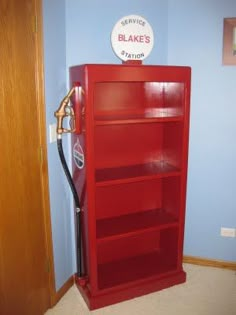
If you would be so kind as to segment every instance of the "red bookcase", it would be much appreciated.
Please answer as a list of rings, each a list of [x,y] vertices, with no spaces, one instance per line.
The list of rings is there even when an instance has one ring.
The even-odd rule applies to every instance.
[[[72,137],[72,146],[81,145],[85,161],[83,168],[77,168],[73,159],[73,177],[81,200],[83,233],[83,270],[85,277],[84,282],[77,281],[77,285],[89,308],[94,309],[162,289],[185,281],[186,277],[182,264],[187,170],[189,121],[190,85],[191,72],[190,67],[129,65],[92,65],[72,66],[70,72],[71,85],[80,86],[74,99],[73,104],[76,115],[76,132]]]

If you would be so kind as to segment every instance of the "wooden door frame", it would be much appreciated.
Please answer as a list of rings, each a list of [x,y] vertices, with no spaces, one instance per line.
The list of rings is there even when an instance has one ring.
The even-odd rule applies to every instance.
[[[48,260],[48,266],[49,270],[48,275],[48,289],[50,297],[50,306],[53,306],[56,302],[55,272],[54,269],[53,243],[52,238],[51,215],[50,211],[49,190],[49,180],[47,158],[47,152],[46,123],[46,110],[44,86],[44,76],[43,33],[43,19],[42,0],[35,0],[35,22],[37,26],[36,35],[36,81],[37,109],[39,120],[39,130],[41,158],[41,174],[42,196],[43,207],[44,225],[46,252]]]
[[[50,298],[50,307],[54,306],[68,290],[74,283],[74,276],[72,275],[64,284],[58,291],[56,291],[55,278],[54,258],[53,251],[52,231],[51,222],[50,202],[49,195],[49,181],[47,153],[46,122],[46,113],[45,92],[44,85],[45,87],[44,74],[44,56],[43,33],[43,19],[42,0],[35,0],[35,15],[37,27],[36,36],[36,71],[37,89],[36,93],[37,97],[37,108],[39,120],[39,132],[41,148],[41,160],[42,158],[41,169],[42,193],[43,211],[45,232],[46,254],[47,254],[49,271],[48,276],[48,286]]]

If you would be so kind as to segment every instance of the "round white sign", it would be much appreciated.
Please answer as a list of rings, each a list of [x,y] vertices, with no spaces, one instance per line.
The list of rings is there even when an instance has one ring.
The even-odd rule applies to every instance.
[[[130,15],[122,18],[116,23],[112,31],[111,38],[112,47],[115,53],[118,57],[124,61],[131,60],[142,60],[146,58],[150,53],[153,47],[154,43],[154,38],[153,31],[150,25],[143,17],[136,15]]]

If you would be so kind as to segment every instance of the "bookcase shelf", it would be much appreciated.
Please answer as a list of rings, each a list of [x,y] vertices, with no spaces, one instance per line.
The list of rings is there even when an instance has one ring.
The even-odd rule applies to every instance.
[[[161,122],[182,121],[183,117],[181,114],[180,116],[173,114],[175,113],[170,113],[162,111],[163,112],[153,113],[125,113],[111,114],[109,115],[100,113],[99,115],[97,114],[95,121],[95,125],[99,126],[102,125],[106,125],[125,124],[150,123]]]
[[[124,182],[122,183],[129,182],[147,179],[147,178],[152,179],[156,178],[161,177],[175,176],[180,174],[180,169],[169,164],[163,161],[157,161],[157,162],[135,165],[121,166],[121,167],[102,169],[97,169],[95,173],[96,185],[98,186],[102,186]]]
[[[96,229],[98,242],[101,242],[117,238],[129,236],[132,234],[136,234],[146,230],[165,228],[178,225],[178,219],[171,213],[169,213],[163,209],[152,209],[116,217],[114,217],[98,220],[97,221],[97,227]]]
[[[140,280],[154,276],[154,277],[163,276],[168,273],[177,271],[177,258],[178,228],[167,228],[159,231],[144,231],[138,235],[133,235],[129,236],[125,239],[119,239],[99,244],[98,253],[98,258],[99,262],[98,267],[98,284],[100,289],[104,289],[125,283]],[[129,252],[124,244],[127,243],[131,246]]]
[[[134,257],[128,258],[124,260],[112,262],[107,263],[98,265],[98,281],[99,289],[103,290],[124,284],[130,283],[131,286],[134,281],[142,280],[154,277],[162,277],[177,271],[177,261],[170,261],[166,262],[166,258],[158,251],[147,254]],[[129,268],[126,267],[129,266]]]

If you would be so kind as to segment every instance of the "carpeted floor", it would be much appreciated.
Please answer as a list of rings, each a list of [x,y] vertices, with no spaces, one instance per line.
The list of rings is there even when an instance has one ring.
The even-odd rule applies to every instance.
[[[90,312],[87,307],[75,286],[72,287],[53,309],[48,310],[44,315],[86,315],[90,314],[95,315],[236,315],[236,272],[229,270],[185,264],[184,268],[187,273],[187,282],[164,290],[127,301],[103,308]]]

